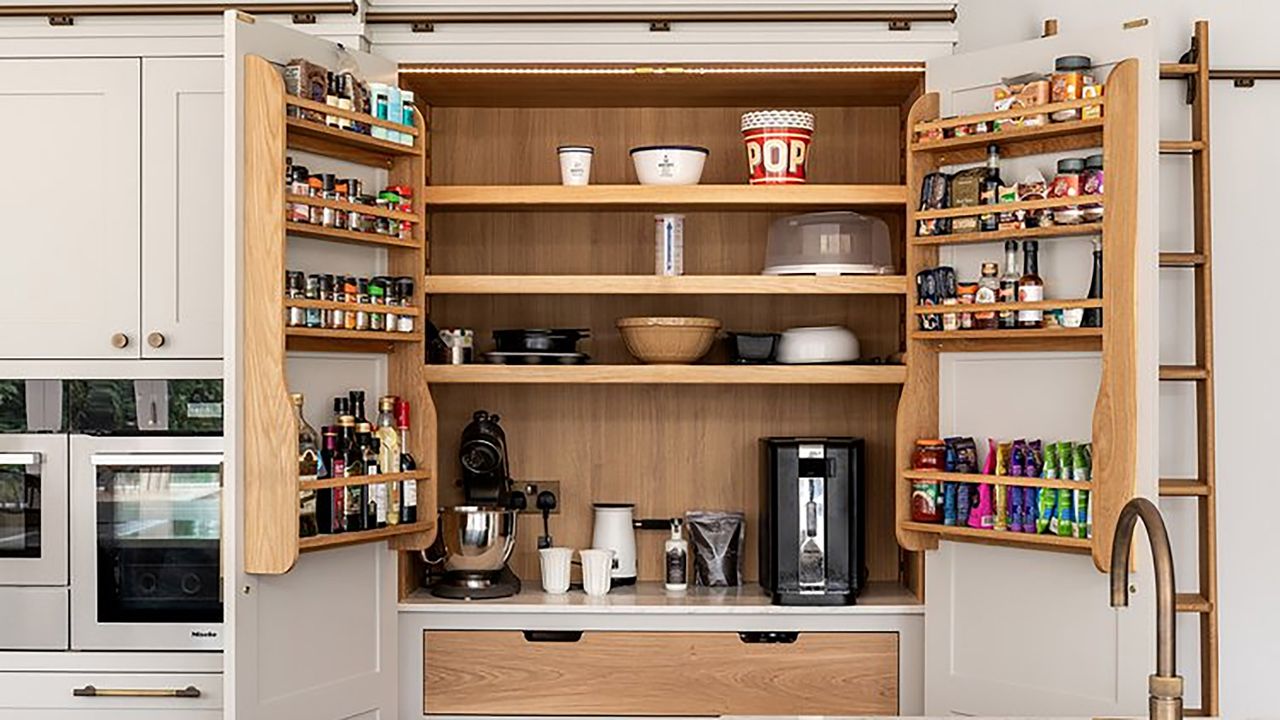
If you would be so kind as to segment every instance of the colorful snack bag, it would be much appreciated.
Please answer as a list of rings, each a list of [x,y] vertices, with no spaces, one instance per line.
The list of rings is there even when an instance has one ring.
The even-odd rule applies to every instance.
[[[976,443],[972,437],[952,437],[945,440],[949,452],[954,450],[955,456],[954,469],[948,470],[953,472],[971,474],[979,472],[976,450]]]
[[[1058,479],[1060,476],[1060,468],[1057,443],[1048,443],[1045,447],[1044,452],[1042,470],[1041,476],[1046,479]]]
[[[1075,533],[1075,516],[1073,502],[1072,490],[1060,488],[1057,492],[1057,499],[1054,522],[1051,523],[1051,532],[1061,537],[1072,537]],[[1072,479],[1074,475],[1074,464],[1075,446],[1073,442],[1061,440],[1058,444],[1058,452],[1061,465],[1060,470],[1060,479]]]
[[[1037,489],[1037,512],[1036,527],[1039,534],[1047,531],[1052,534],[1057,534],[1057,520],[1055,513],[1057,502],[1057,491],[1053,489]]]
[[[988,452],[983,465],[982,474],[987,475],[992,475],[997,474],[996,471],[998,450],[996,440],[989,438],[988,443]]]
[[[1021,476],[1025,466],[1024,459],[1026,452],[1026,444],[1025,440],[1020,439],[1013,442],[1010,455],[1010,460],[1007,474],[1013,476]]]
[[[998,476],[1008,476],[1012,451],[1012,443],[1005,442],[996,445],[996,459],[995,463],[994,474]]]
[[[997,485],[993,487],[995,507],[992,527],[996,530],[1002,531],[1007,528],[1007,494],[1003,485]],[[1011,465],[1012,443],[998,443],[997,449],[996,470],[996,476],[1008,476]]]
[[[964,526],[968,524],[971,514],[974,499],[973,484],[963,482],[958,484],[956,491],[956,525]]]
[[[958,500],[958,486],[963,483],[951,482],[945,482],[943,485],[943,524],[953,526],[958,524],[957,519],[959,516],[957,504]]]
[[[1009,510],[1008,529],[1012,532],[1022,532],[1023,524],[1023,509],[1021,488],[1010,486],[1007,489],[1007,499],[1006,504]]]
[[[1077,489],[1072,491],[1075,523],[1075,537],[1085,539],[1091,537],[1090,498],[1090,491]],[[1076,446],[1073,456],[1073,470],[1072,479],[1078,482],[1087,482],[1092,479],[1091,452],[1091,444],[1083,443]]]
[[[1040,477],[1041,469],[1043,462],[1043,453],[1041,440],[1037,439],[1028,442],[1026,452],[1024,456],[1024,462],[1023,475],[1026,477]]]
[[[1038,499],[1038,492],[1036,488],[1022,488],[1023,498],[1023,510],[1024,514],[1023,523],[1023,531],[1029,533],[1035,533],[1039,532],[1038,526],[1039,522],[1037,509]]]

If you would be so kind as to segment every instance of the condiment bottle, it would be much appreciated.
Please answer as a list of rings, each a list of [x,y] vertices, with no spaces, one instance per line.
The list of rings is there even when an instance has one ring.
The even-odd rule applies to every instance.
[[[1018,302],[1038,302],[1044,300],[1044,282],[1038,274],[1038,242],[1034,240],[1026,240],[1024,244],[1024,272],[1018,283]],[[1017,327],[1022,328],[1040,328],[1044,326],[1043,310],[1018,310],[1017,315]]]
[[[1092,241],[1093,248],[1092,252],[1093,264],[1091,282],[1087,297],[1091,299],[1101,299],[1103,295],[1103,257],[1101,240],[1095,236]],[[1087,327],[1101,327],[1103,323],[1103,313],[1101,308],[1089,308],[1084,310],[1082,326]]]
[[[1097,154],[1086,157],[1083,171],[1080,176],[1080,195],[1102,195],[1104,190],[1103,154]],[[1083,222],[1098,222],[1104,217],[1103,204],[1089,204],[1080,206]]]
[[[682,520],[674,517],[671,521],[671,536],[664,544],[665,570],[665,589],[670,592],[684,592],[687,588],[688,560],[688,541],[682,537]]]
[[[1018,287],[1021,276],[1017,269],[1017,259],[1018,243],[1014,240],[1007,240],[1005,244],[1005,269],[999,280],[998,298],[1000,303],[1011,303],[1017,301]],[[997,324],[1000,329],[1011,329],[1017,327],[1016,311],[1008,310],[1002,310],[998,312]]]
[[[980,182],[979,189],[979,204],[984,205],[997,205],[999,201],[999,193],[1003,182],[1000,176],[999,163],[999,146],[993,143],[988,145],[987,152],[986,174]],[[990,212],[979,217],[979,231],[995,231],[999,229],[999,222],[1000,214],[996,212]]]
[[[981,269],[981,276],[978,282],[974,300],[975,304],[989,304],[997,302],[999,290],[998,265],[993,262],[984,262]],[[974,327],[978,329],[993,329],[997,327],[996,313],[992,311],[973,313]]]
[[[1057,162],[1057,172],[1049,188],[1048,197],[1053,198],[1074,197],[1081,194],[1081,175],[1085,168],[1085,160],[1081,158],[1063,158]],[[1082,212],[1079,206],[1067,206],[1053,209],[1052,214],[1053,224],[1060,225],[1078,224],[1082,219]]]
[[[1084,85],[1094,85],[1091,57],[1081,55],[1069,55],[1055,58],[1055,71],[1051,77],[1051,102],[1058,103],[1081,99],[1084,95]],[[1051,113],[1052,121],[1059,122],[1077,120],[1081,118],[1081,108],[1070,108]]]

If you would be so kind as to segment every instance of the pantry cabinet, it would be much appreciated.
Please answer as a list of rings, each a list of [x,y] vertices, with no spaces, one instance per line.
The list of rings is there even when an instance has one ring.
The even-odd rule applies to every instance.
[[[222,177],[221,63],[213,58],[0,60],[0,131],[17,141],[6,144],[7,163],[24,169],[0,204],[12,224],[5,241],[6,266],[15,268],[0,290],[0,331],[6,338],[0,357],[34,359],[216,358],[221,356],[222,274]]]

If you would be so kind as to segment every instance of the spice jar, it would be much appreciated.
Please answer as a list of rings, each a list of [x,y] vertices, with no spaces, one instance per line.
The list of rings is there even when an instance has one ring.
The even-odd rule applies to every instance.
[[[344,302],[350,304],[354,304],[358,302],[358,291],[357,278],[350,276],[342,276],[342,289],[344,296]],[[344,323],[343,325],[344,329],[351,330],[357,329],[357,313],[353,310],[345,310],[343,316]]]
[[[1103,154],[1090,155],[1085,160],[1085,166],[1080,178],[1081,194],[1086,195],[1103,195],[1104,189]],[[1097,222],[1103,220],[1103,204],[1090,204],[1081,206],[1082,218],[1085,222]]]
[[[978,287],[978,283],[961,283],[957,285],[959,305],[970,305],[975,304]],[[970,312],[959,313],[959,329],[974,329],[974,314]]]
[[[297,271],[285,271],[285,297],[291,299],[302,299],[305,295],[305,280],[304,273]],[[288,327],[302,327],[305,323],[305,310],[299,307],[289,306],[287,310],[286,321]]]
[[[1092,72],[1092,62],[1090,57],[1082,55],[1069,55],[1055,58],[1055,70],[1051,77],[1051,99],[1053,103],[1072,101],[1085,97],[1085,85],[1094,86],[1095,82]],[[1077,107],[1053,112],[1050,118],[1055,122],[1079,120],[1082,116],[1082,109]]]
[[[288,192],[293,195],[306,196],[310,194],[308,169],[304,166],[294,165],[290,171],[291,175],[289,181]],[[292,222],[305,223],[311,223],[311,209],[308,205],[298,202],[289,202],[287,206],[287,219]]]
[[[414,285],[413,277],[401,276],[394,280],[395,292],[399,299],[399,304],[404,307],[413,307]],[[396,329],[401,332],[413,332],[415,323],[412,315],[405,314],[397,316],[396,323]]]
[[[940,503],[941,495],[939,481],[917,480],[913,480],[910,509],[911,519],[916,522],[935,523],[941,522],[942,516]],[[941,439],[917,440],[912,460],[913,470],[940,471],[945,469],[946,445]]]
[[[1081,181],[1085,166],[1085,160],[1081,158],[1065,158],[1058,161],[1057,166],[1057,172],[1049,188],[1048,196],[1052,198],[1073,197],[1081,194]],[[1052,209],[1052,222],[1057,225],[1065,225],[1081,223],[1083,214],[1077,205]]]
[[[377,276],[370,280],[368,288],[370,304],[376,306],[385,306],[389,279],[383,276]],[[388,329],[387,320],[388,315],[382,311],[376,309],[370,313],[369,330],[384,331]]]
[[[312,274],[306,277],[305,288],[305,298],[309,300],[320,300],[320,275],[316,274]],[[305,309],[305,326],[309,328],[318,328],[322,327],[323,318],[321,309],[316,307],[309,307]]]

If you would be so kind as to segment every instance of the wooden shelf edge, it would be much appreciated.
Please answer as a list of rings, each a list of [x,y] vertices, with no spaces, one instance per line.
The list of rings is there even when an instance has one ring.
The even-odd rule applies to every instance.
[[[408,332],[342,330],[322,328],[286,327],[285,332],[286,337],[313,338],[331,341],[368,341],[398,343],[420,342],[422,338],[420,331]],[[366,309],[371,309],[379,306],[369,305],[359,306]]]
[[[300,298],[284,298],[285,308],[293,307],[307,309],[337,309],[355,312],[368,312],[390,314],[400,316],[417,316],[421,315],[421,308],[414,306],[402,306],[382,304],[341,302]],[[302,328],[322,330],[327,328]],[[402,333],[406,335],[411,335],[414,333]],[[374,332],[386,332],[384,331],[370,331]]]
[[[873,275],[857,276],[687,275],[671,277],[647,275],[430,275],[426,279],[426,291],[428,295],[463,294],[539,294],[594,295],[685,294],[696,295],[719,294],[843,295],[877,294],[906,295],[907,279],[902,275]]]
[[[285,197],[287,202],[316,207],[325,207],[352,212],[356,212],[373,216],[414,223],[419,223],[423,219],[415,212],[411,211],[393,210],[339,200],[333,200],[297,194],[287,193]]]
[[[1019,228],[985,232],[977,232],[930,236],[912,236],[909,243],[919,246],[937,246],[994,242],[1002,242],[1006,240],[1044,239],[1079,236],[1101,235],[1103,227],[1103,223],[1083,223],[1072,225],[1055,225],[1033,228]]]
[[[910,314],[919,315],[946,315],[966,313],[1024,310],[1038,310],[1049,311],[1061,309],[1081,309],[1104,308],[1103,299],[1059,299],[1029,302],[1018,302],[953,305],[912,305]],[[966,331],[920,331],[924,332],[968,332]],[[1067,330],[1073,330],[1076,328],[1061,328]]]
[[[286,94],[285,99],[286,105],[309,110],[316,112],[352,120],[362,123],[397,131],[415,137],[421,133],[417,126],[404,124],[381,119],[369,114],[332,106],[295,95]],[[295,118],[303,122],[308,122],[324,127],[328,126],[301,118]],[[351,133],[365,137],[362,133]]]
[[[990,205],[980,205],[918,211],[914,212],[913,219],[917,220],[946,218],[969,217],[990,214],[994,212],[1010,212],[1021,210],[1054,209],[1087,205],[1105,205],[1104,194],[1093,194],[1020,201]]]
[[[429,473],[422,471],[391,473],[340,478],[330,478],[308,481],[299,481],[299,491],[375,484],[385,482],[410,481],[422,481],[431,479]]]
[[[913,127],[914,132],[919,133],[935,128],[948,128],[983,122],[992,122],[997,120],[1021,118],[1028,115],[1049,114],[1062,110],[1081,108],[1087,106],[1105,106],[1107,102],[1106,94],[1093,98],[1085,98],[1041,105],[1027,108],[1020,108],[936,119],[916,123]],[[1087,121],[1078,120],[1058,123],[1050,122],[1046,125],[1037,128],[1080,124]],[[913,143],[912,151],[918,151]]]
[[[304,553],[329,548],[361,544],[389,539],[398,536],[433,532],[435,524],[434,519],[411,524],[390,526],[378,529],[327,535],[316,535],[298,539],[299,551]]]
[[[326,143],[345,147],[364,154],[383,157],[388,161],[400,156],[411,156],[417,154],[415,145],[405,145],[346,130],[331,128],[326,125],[299,118],[285,117],[286,126],[288,135],[303,135],[318,139]]]
[[[1092,490],[1091,483],[1067,480],[1012,476],[1004,476],[927,471],[905,470],[901,474],[905,481],[962,482],[980,484],[992,484],[1021,487],[1029,487],[1053,489],[1067,489]]]
[[[290,221],[285,222],[286,233],[290,235],[352,244],[382,246],[392,248],[421,249],[421,244],[415,240],[375,234],[333,228]]]
[[[905,530],[935,535],[944,540],[990,544],[1041,550],[1051,550],[1083,554],[1089,554],[1091,550],[1091,540],[1071,537],[979,529],[967,527],[913,522],[902,523]]]
[[[920,141],[912,144],[912,151],[919,153],[946,153],[964,149],[983,148],[991,144],[1002,145],[1018,143],[1033,143],[1039,140],[1059,139],[1066,137],[1079,137],[1078,147],[1100,147],[1102,143],[1102,132],[1104,121],[1101,117],[1092,119],[1060,123],[1049,123],[1040,126],[1026,127],[1013,127],[1009,129],[930,141]],[[1037,110],[1029,113],[1024,108],[1017,117],[1042,113]]]
[[[599,365],[537,366],[472,364],[468,365],[425,365],[425,377],[429,383],[458,384],[802,384],[829,384],[844,385],[867,384],[896,385],[905,382],[907,367],[899,365]]]
[[[562,186],[558,185],[468,186],[435,185],[424,188],[423,199],[428,206],[451,207],[532,208],[536,207],[591,206],[642,207],[650,206],[767,207],[777,206],[904,207],[908,201],[905,185],[867,184],[826,185],[822,184],[791,185],[707,185],[649,186],[637,185],[618,185]]]

